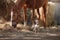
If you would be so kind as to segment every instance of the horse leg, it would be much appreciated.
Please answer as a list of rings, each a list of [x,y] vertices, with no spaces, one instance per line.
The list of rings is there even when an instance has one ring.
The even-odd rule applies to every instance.
[[[34,21],[34,14],[35,10],[33,8],[32,12],[33,12],[31,16],[32,22],[32,26],[34,32],[35,30],[34,26],[35,28]]]
[[[13,10],[13,15],[12,20],[13,18],[12,23],[12,25],[15,29],[16,27],[18,23],[17,24],[18,16],[17,12],[18,14],[18,12],[16,8],[14,9]],[[14,13],[15,13],[15,14],[14,15]]]
[[[35,19],[34,15],[35,11],[33,8],[32,18],[32,22],[34,26],[34,17]]]
[[[33,11],[32,9],[31,12],[31,17],[32,27],[34,23],[33,22],[34,18],[33,20],[33,14],[34,16]]]
[[[17,24],[16,25],[16,21],[14,21],[16,16],[12,13],[15,11],[11,10],[11,19],[12,25],[15,29]]]
[[[40,14],[39,9],[38,7],[37,12],[39,16],[39,18],[38,19],[40,24]]]
[[[43,7],[44,14],[43,12],[44,16],[43,23],[45,30],[47,26],[46,23],[46,17],[47,7],[47,3],[46,2],[44,6]]]
[[[28,7],[24,6],[24,25],[25,27],[27,23],[26,22],[26,15],[27,11],[26,13],[27,9],[27,8]]]
[[[15,19],[12,20],[12,25],[15,29],[17,25],[17,20],[19,20],[15,18]],[[17,17],[17,16],[16,15],[16,17]]]

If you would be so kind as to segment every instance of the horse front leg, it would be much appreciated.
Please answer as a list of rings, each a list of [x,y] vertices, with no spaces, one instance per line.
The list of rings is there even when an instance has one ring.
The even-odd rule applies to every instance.
[[[12,25],[15,29],[17,27],[18,21],[17,23],[18,18],[17,20],[17,15],[15,15],[17,14],[13,15]]]
[[[28,25],[27,24],[27,17],[26,19],[27,8],[28,7],[24,6],[24,26]]]
[[[39,9],[38,7],[37,12],[39,17],[38,18],[40,24],[40,14]]]
[[[32,27],[31,27],[34,32],[36,33],[35,21],[34,18],[35,20],[34,14],[35,10],[33,8],[32,12],[34,13],[30,13],[33,15],[31,15],[32,23]]]
[[[13,11],[12,9],[11,14],[11,19],[12,25],[15,29],[17,25],[17,21],[16,18],[17,20],[17,15],[15,11],[17,10],[15,10]],[[15,13],[15,14],[14,15],[14,13]]]

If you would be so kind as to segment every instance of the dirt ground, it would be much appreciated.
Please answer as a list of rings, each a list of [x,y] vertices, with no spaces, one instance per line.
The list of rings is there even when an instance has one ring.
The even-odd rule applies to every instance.
[[[41,28],[39,32],[36,33],[31,31],[26,31],[22,32],[24,31],[19,31],[16,29],[4,30],[0,30],[0,40],[60,40],[60,27],[55,28],[45,29]]]

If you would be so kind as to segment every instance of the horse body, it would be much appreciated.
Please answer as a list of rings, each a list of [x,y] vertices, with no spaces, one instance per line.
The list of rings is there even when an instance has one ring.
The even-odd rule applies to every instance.
[[[46,0],[29,0],[31,1],[27,0],[26,1],[27,7],[32,9],[36,9],[42,7],[40,6],[44,6],[43,5],[45,1]]]
[[[44,17],[43,20],[44,26],[46,26],[46,13],[47,9],[45,8],[47,8],[48,0],[17,0],[16,5],[17,8],[14,10],[19,10],[16,12],[21,13],[19,12],[21,8],[24,8],[24,15],[23,13],[24,17],[24,21],[25,23],[27,18],[26,17],[26,12],[27,14],[26,9],[29,8],[33,10],[33,13],[31,14],[32,16],[32,21],[34,25],[34,16],[35,12],[34,14],[35,11],[34,11],[36,8],[39,16],[39,20],[40,20],[40,16],[39,9],[41,6],[43,9],[44,14],[43,12]]]
[[[45,28],[46,26],[46,14],[47,8],[48,0],[29,0],[31,1],[27,0],[26,1],[27,8],[29,8],[33,10],[32,19],[33,25],[34,23],[34,16],[35,12],[34,14],[35,11],[34,11],[36,8],[39,16],[39,20],[41,20],[40,17],[39,8],[42,7],[43,11],[42,9],[43,13],[42,14],[44,15],[43,20],[42,20]]]

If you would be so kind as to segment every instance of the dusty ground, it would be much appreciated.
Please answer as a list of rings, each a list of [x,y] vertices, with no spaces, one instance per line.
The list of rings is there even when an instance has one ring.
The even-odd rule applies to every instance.
[[[8,23],[4,23],[2,24],[1,22],[0,27],[1,28],[3,28],[3,29],[0,29],[0,40],[60,40],[60,27],[52,27],[49,29],[45,29],[42,27],[41,27],[39,32],[36,33],[28,30],[23,29],[25,30],[19,30],[12,28],[14,27],[9,27],[9,26],[10,25],[5,25],[8,24],[11,22],[6,22]],[[4,29],[4,26],[6,27]],[[6,26],[8,26],[7,28]],[[20,25],[19,24],[19,26],[20,26]]]
[[[58,27],[56,28],[46,29],[46,30],[42,28],[40,30],[38,33],[36,33],[29,31],[24,31],[26,32],[15,30],[17,29],[7,30],[0,30],[0,40],[60,40],[60,27]]]

